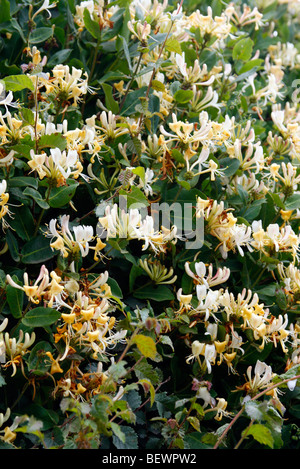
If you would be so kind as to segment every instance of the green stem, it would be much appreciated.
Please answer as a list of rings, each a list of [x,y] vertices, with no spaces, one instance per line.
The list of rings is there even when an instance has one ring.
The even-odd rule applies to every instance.
[[[282,381],[271,386],[262,391],[251,399],[251,401],[257,400],[258,399],[267,393],[268,393],[272,390],[277,388],[283,384],[284,384],[295,379],[300,379],[300,375],[296,375],[296,376],[282,380]],[[238,412],[222,434],[216,443],[213,449],[217,449],[227,434],[234,424],[243,413],[245,409],[245,405],[243,405],[239,412]]]
[[[43,217],[45,212],[45,209],[42,209],[40,213],[39,217],[37,221],[34,233],[34,237],[35,237],[38,231]],[[51,187],[49,184],[47,191],[45,201],[48,202],[50,195]]]
[[[126,90],[119,107],[119,113],[121,112],[121,108],[122,109],[127,96],[130,90],[130,88],[135,78],[139,68],[143,54],[142,52],[141,52],[136,66],[130,81],[129,82],[127,86]]]
[[[163,51],[166,44],[168,38],[171,32],[174,22],[174,20],[173,20],[168,31],[164,41],[159,52],[158,58],[157,59],[157,63],[160,59]],[[153,80],[157,71],[156,66],[154,66],[145,97],[147,101],[147,99],[148,99]],[[141,113],[139,120],[138,127],[138,129],[141,129],[142,121],[143,121],[144,113]],[[181,0],[177,10],[177,13],[179,13],[183,3],[183,0]]]
[[[252,286],[252,288],[258,283],[265,272],[267,268],[268,267],[264,267],[261,271],[257,278],[256,279]]]
[[[247,436],[248,433],[250,429],[254,422],[254,420],[252,419],[249,425],[245,431],[244,431],[242,436],[237,444],[234,449],[238,449]]]
[[[92,79],[95,69],[97,61],[100,43],[101,43],[101,39],[98,39],[94,51],[93,60],[90,71],[88,80],[89,84],[92,80]],[[81,112],[82,116],[83,116],[86,104],[86,97],[82,105]]]

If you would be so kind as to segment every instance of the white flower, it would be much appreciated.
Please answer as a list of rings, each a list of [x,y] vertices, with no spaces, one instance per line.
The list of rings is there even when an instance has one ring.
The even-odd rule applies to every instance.
[[[253,379],[251,375],[252,371],[252,366],[247,367],[247,375],[251,389],[256,391],[262,388],[269,386],[271,381],[275,375],[274,374],[271,367],[265,363],[258,360],[255,366],[254,371],[254,375]]]
[[[5,94],[5,89],[4,85],[0,82],[0,105],[2,105],[4,106],[6,110],[6,114],[2,115],[2,118],[6,118],[9,113],[8,109],[8,105],[9,106],[16,108],[18,107],[18,104],[15,102],[13,102],[13,94],[10,90],[6,96],[7,97],[3,97]]]
[[[48,18],[49,20],[51,17],[51,12],[48,10],[55,7],[56,6],[56,2],[55,2],[52,4],[51,5],[49,0],[44,0],[44,1],[41,7],[36,11],[32,17],[32,19],[33,21],[35,17],[43,11],[47,11],[48,15],[49,15]]]

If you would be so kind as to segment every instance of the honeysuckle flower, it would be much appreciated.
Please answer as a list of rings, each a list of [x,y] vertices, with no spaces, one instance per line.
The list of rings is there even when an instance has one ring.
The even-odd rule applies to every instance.
[[[139,178],[139,184],[136,186],[143,190],[146,196],[153,195],[153,191],[152,184],[154,183],[155,179],[155,174],[153,170],[149,168],[146,168],[145,174],[143,179],[141,178]]]
[[[0,82],[0,106],[4,106],[6,111],[6,114],[5,114],[1,117],[6,118],[9,113],[8,107],[10,106],[11,107],[18,108],[19,106],[20,105],[16,102],[13,102],[13,95],[12,91],[9,91],[7,95],[5,97],[5,89],[4,85]]]
[[[141,249],[145,250],[151,247],[155,253],[166,250],[165,249],[166,244],[170,241],[175,243],[177,241],[176,226],[174,226],[170,229],[163,228],[159,231],[155,225],[155,221],[152,216],[148,215],[143,219],[138,209],[129,209],[129,213],[122,209],[120,210],[116,203],[112,208],[108,205],[105,210],[105,216],[99,218],[99,222],[105,231],[101,235],[101,239],[105,235],[106,239],[119,237],[119,238],[144,240],[144,243]]]
[[[249,171],[253,170],[257,173],[262,170],[265,166],[265,159],[262,146],[260,142],[253,143],[249,142],[246,149],[245,154],[243,154],[242,149],[243,149],[241,140],[236,139],[232,145],[227,145],[227,151],[230,157],[238,159],[240,162],[240,168],[245,171]]]
[[[10,216],[12,216],[10,211],[8,207],[9,193],[5,191],[7,191],[7,183],[5,179],[0,182],[0,218],[2,225],[3,229],[7,228],[9,225],[7,221],[4,217],[8,214]]]
[[[215,409],[217,412],[217,413],[214,418],[218,421],[221,421],[223,417],[226,417],[231,415],[233,414],[227,411],[226,410],[228,403],[224,398],[218,398],[217,396],[216,401],[217,399],[217,405]]]
[[[180,306],[178,311],[176,312],[179,313],[180,313],[188,311],[192,308],[191,303],[193,296],[192,294],[184,294],[182,293],[183,291],[181,287],[177,292],[177,299],[179,302]]]
[[[281,228],[276,223],[268,225],[266,230],[262,229],[261,221],[254,221],[252,224],[252,235],[253,239],[251,242],[251,246],[255,249],[262,251],[265,255],[270,256],[270,251],[281,252],[291,252],[294,259],[297,258],[299,249],[299,236],[297,236],[290,225],[287,225]]]
[[[201,343],[200,341],[196,340],[192,342],[192,354],[187,358],[186,362],[188,363],[193,360],[196,359],[199,361],[199,357],[203,352],[205,348],[205,343]]]
[[[271,385],[272,380],[275,376],[272,370],[272,367],[263,362],[259,360],[256,363],[254,370],[254,375],[252,378],[252,371],[253,367],[251,366],[247,367],[248,386],[251,393],[255,393],[262,389],[263,389]]]
[[[168,269],[163,265],[156,259],[152,260],[153,259],[139,259],[139,265],[149,276],[156,284],[171,284],[175,282],[177,278],[177,275],[174,275],[174,271],[173,268]]]
[[[100,121],[101,125],[100,126],[96,126],[96,129],[99,128],[103,134],[105,140],[106,139],[115,139],[120,136],[129,132],[127,128],[123,126],[119,126],[118,123],[119,117],[115,115],[110,111],[106,112],[107,111],[102,111],[100,115]]]
[[[251,24],[255,23],[255,30],[258,30],[264,24],[263,19],[263,14],[259,12],[256,6],[251,10],[250,5],[243,4],[243,9],[242,13],[235,5],[236,4],[230,3],[226,9],[225,14],[229,17],[231,22],[232,22],[239,27],[242,27]]]
[[[195,112],[200,112],[207,108],[212,107],[216,108],[216,109],[220,110],[223,104],[218,102],[218,93],[214,90],[213,90],[212,86],[208,86],[205,96],[203,91],[197,88],[197,87],[194,83],[192,88],[193,92],[193,97],[191,101],[191,109]]]
[[[146,22],[142,23],[138,21],[137,20],[134,25],[132,21],[127,21],[127,26],[129,30],[141,43],[144,47],[147,43],[147,39],[150,34],[151,30],[151,25]]]
[[[113,23],[110,19],[113,14],[116,10],[116,6],[110,6],[105,7],[102,0],[85,0],[76,5],[76,11],[74,17],[74,21],[78,26],[79,33],[83,31],[85,27],[84,16],[84,10],[87,9],[90,15],[92,20],[98,23],[101,30],[107,27],[112,28]]]
[[[3,367],[7,368],[12,365],[13,371],[12,376],[16,375],[18,365],[23,366],[22,362],[24,354],[28,353],[28,349],[32,346],[34,342],[36,337],[35,332],[30,333],[20,330],[18,338],[11,338],[8,332],[6,332],[3,334],[1,342],[3,342],[5,349],[5,354],[8,359]]]
[[[224,283],[227,281],[230,275],[230,269],[226,267],[222,268],[218,268],[214,276],[213,273],[213,266],[211,263],[208,267],[202,262],[195,262],[194,267],[195,273],[191,270],[190,266],[190,262],[185,262],[185,270],[188,275],[193,278],[195,284],[199,284],[197,283],[202,283],[208,288]]]
[[[270,45],[268,49],[269,54],[272,61],[276,63],[280,62],[283,67],[289,67],[293,68],[300,63],[300,55],[295,45],[289,42],[283,43],[279,41],[277,44]]]
[[[61,151],[59,148],[51,148],[49,157],[46,153],[35,154],[34,150],[30,150],[31,160],[27,161],[32,171],[36,171],[41,179],[47,178],[52,181],[55,181],[56,186],[65,185],[68,178],[72,178],[77,179],[82,173],[83,168],[76,150]]]
[[[194,313],[204,313],[204,321],[208,320],[211,315],[215,319],[215,314],[218,310],[219,304],[218,300],[220,295],[219,289],[214,291],[207,288],[204,284],[199,284],[201,285],[196,285],[196,295],[197,293],[198,304],[194,310]]]
[[[209,35],[217,37],[219,41],[224,39],[229,36],[232,27],[229,21],[229,17],[227,11],[223,12],[221,16],[217,16],[213,19],[212,9],[209,5],[207,8],[207,15],[202,15],[198,9],[189,16],[189,22],[194,26],[200,28],[201,34],[202,36]],[[213,44],[213,47],[217,47],[217,44]]]
[[[213,74],[208,80],[204,78],[208,75],[207,67],[204,63],[202,70],[197,59],[194,61],[193,66],[187,67],[185,60],[185,54],[184,52],[181,54],[176,54],[175,58],[178,69],[184,80],[184,84],[193,85],[193,84],[202,85],[206,85],[207,86],[212,84],[214,80]]]
[[[76,256],[80,252],[81,256],[85,257],[88,255],[90,247],[89,243],[94,240],[93,227],[89,226],[79,225],[72,227],[73,232],[72,234],[69,224],[69,215],[64,215],[59,219],[60,228],[57,228],[58,219],[52,219],[49,224],[47,236],[52,238],[50,246],[53,250],[55,249],[60,251],[63,257]]]
[[[70,100],[73,100],[72,106],[76,106],[81,101],[81,97],[89,92],[93,92],[92,91],[88,84],[88,75],[85,71],[84,73],[79,69],[77,69],[73,66],[70,72],[70,66],[60,64],[55,66],[52,70],[53,78],[51,79],[51,83],[48,87],[48,92],[54,94],[58,98],[65,104]]]
[[[49,10],[56,7],[56,2],[52,3],[50,3],[50,0],[44,0],[43,4],[42,5],[33,15],[31,19],[34,20],[36,16],[40,14],[41,12],[46,11],[48,14],[48,19],[52,18],[51,17],[51,13]]]
[[[5,414],[1,413],[0,414],[0,428],[10,417],[11,413],[11,409],[9,408],[7,408]]]
[[[1,439],[6,443],[12,444],[16,438],[17,437],[17,433],[11,430],[11,428],[7,426],[8,427],[5,427],[4,431],[1,431],[1,433],[4,432],[4,435],[2,436],[0,436]]]
[[[30,284],[28,274],[26,271],[23,275],[23,280],[24,284],[22,286],[15,282],[9,274],[6,277],[8,283],[15,288],[19,289],[24,291],[30,301],[36,304],[40,302],[41,298],[45,291],[48,287],[50,282],[49,279],[49,275],[48,270],[45,265],[42,265],[39,275],[33,284]]]
[[[280,181],[283,185],[283,190],[290,188],[296,191],[300,181],[300,175],[296,173],[298,173],[298,168],[290,162],[286,163],[282,162],[281,165],[274,163],[270,165],[270,173],[274,180],[276,182]],[[279,172],[280,168],[282,172],[282,176]]]
[[[9,112],[4,115],[0,111],[0,130],[1,144],[2,146],[13,142],[17,142],[24,136],[28,133],[27,129],[23,127],[23,121],[14,116]]]

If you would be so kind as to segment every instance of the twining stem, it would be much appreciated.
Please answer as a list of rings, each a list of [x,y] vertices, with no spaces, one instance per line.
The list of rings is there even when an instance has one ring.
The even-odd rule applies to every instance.
[[[234,424],[243,413],[245,409],[245,403],[240,410],[235,416],[228,426],[226,428],[216,443],[213,449],[217,449],[227,434]],[[251,399],[251,401],[257,400],[258,399],[262,396],[274,389],[288,382],[296,379],[300,379],[300,375],[296,375],[296,376],[289,378],[286,379],[269,387],[262,391]]]
[[[34,126],[35,138],[35,147],[36,155],[38,152],[38,134],[37,130],[38,122],[38,76],[36,75],[35,94],[35,122]]]
[[[244,431],[242,436],[237,444],[234,449],[238,449],[247,436],[248,433],[250,429],[254,422],[254,419],[252,419],[249,425],[245,431]]]
[[[93,80],[92,79],[95,69],[96,65],[99,51],[99,47],[101,43],[101,39],[98,39],[94,51],[93,60],[91,66],[91,67],[89,74],[88,81],[89,83]],[[84,114],[84,112],[86,104],[86,99],[84,99],[81,110],[82,117]]]
[[[122,109],[127,96],[130,90],[130,88],[135,78],[139,68],[143,54],[143,52],[141,52],[136,66],[134,71],[133,72],[131,79],[128,84],[124,95],[121,102],[119,106],[119,113],[120,113]]]
[[[168,31],[163,43],[160,49],[158,57],[156,61],[159,62],[160,59],[165,46],[168,38],[172,30],[175,20],[173,20]],[[156,66],[154,66],[150,80],[148,86],[146,93],[145,98],[148,99],[153,80],[155,76],[157,69],[156,71]],[[142,120],[143,122],[144,113],[141,113],[139,120],[138,128],[140,129],[141,128]],[[180,12],[183,2],[183,0],[181,0],[177,10],[176,15]]]
[[[34,235],[35,237],[37,233],[41,223],[43,217],[45,212],[45,209],[42,209],[40,213],[39,217],[37,221],[34,233]],[[48,204],[48,202],[50,195],[51,187],[49,184],[47,191],[45,200]]]

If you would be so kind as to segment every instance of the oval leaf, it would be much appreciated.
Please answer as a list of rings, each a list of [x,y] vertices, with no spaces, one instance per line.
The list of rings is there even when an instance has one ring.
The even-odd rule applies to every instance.
[[[28,327],[43,327],[48,326],[53,324],[60,318],[61,314],[60,312],[54,309],[50,308],[40,307],[36,307],[27,313],[22,320],[23,324]]]
[[[35,238],[24,245],[21,252],[22,258],[22,262],[25,264],[36,264],[50,259],[57,254],[51,249],[50,244],[48,239],[41,235],[40,235]]]
[[[156,354],[156,345],[154,341],[151,337],[143,335],[144,334],[139,334],[134,337],[133,341],[137,346],[142,355],[147,358],[154,358]]]

